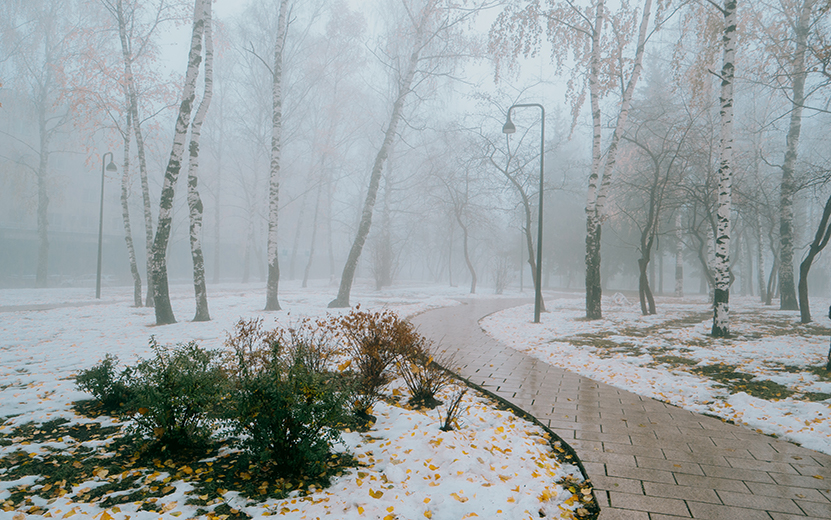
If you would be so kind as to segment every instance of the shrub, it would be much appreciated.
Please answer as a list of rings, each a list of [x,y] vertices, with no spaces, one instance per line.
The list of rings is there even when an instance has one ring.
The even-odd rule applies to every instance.
[[[356,375],[354,410],[357,414],[368,414],[373,404],[379,400],[383,389],[393,378],[393,366],[403,355],[419,350],[423,340],[415,331],[413,326],[390,311],[371,313],[355,310],[337,319],[337,329],[343,341],[344,349],[351,359],[351,365]]]
[[[465,389],[458,391],[451,396],[446,410],[444,415],[440,414],[439,418],[442,425],[439,429],[446,432],[461,428],[459,423],[462,414],[465,410],[462,409],[461,402],[468,390],[466,387]]]
[[[101,362],[88,369],[80,371],[75,380],[77,388],[93,395],[108,412],[116,412],[124,408],[127,403],[132,399],[132,393],[128,383],[132,372],[129,367],[120,373],[115,372],[118,364],[118,358],[108,353]]]
[[[332,445],[340,439],[339,427],[348,421],[347,410],[350,392],[345,379],[329,369],[328,363],[332,350],[326,334],[315,329],[311,321],[304,321],[297,327],[273,331],[263,331],[261,320],[239,321],[234,335],[230,336],[226,344],[232,348],[234,393],[229,418],[236,423],[236,433],[243,433],[240,443],[254,463],[258,463],[261,469],[285,476],[302,475],[317,475],[326,471]]]
[[[415,407],[424,407],[432,409],[443,403],[434,397],[440,391],[451,381],[451,376],[442,368],[451,366],[453,362],[453,357],[440,354],[435,348],[433,343],[421,336],[419,341],[410,351],[406,352],[396,364],[399,374],[404,381],[411,394],[409,404]]]
[[[217,362],[220,352],[204,350],[196,342],[174,345],[159,345],[152,336],[149,343],[155,355],[151,358],[140,361],[133,371],[134,381],[131,385],[133,397],[129,405],[133,414],[132,418],[139,432],[154,437],[164,446],[185,447],[200,447],[207,443],[211,434],[211,426],[216,417],[222,401],[227,395],[226,376],[221,366]]]

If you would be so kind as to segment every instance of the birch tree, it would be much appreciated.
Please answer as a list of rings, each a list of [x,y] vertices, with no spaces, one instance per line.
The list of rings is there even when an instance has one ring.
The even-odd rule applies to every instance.
[[[476,13],[476,8],[462,9],[447,0],[400,0],[404,18],[396,24],[394,37],[391,33],[388,43],[390,49],[398,48],[400,52],[389,54],[391,62],[387,64],[393,76],[395,91],[391,112],[386,127],[383,140],[374,160],[357,231],[344,266],[337,297],[328,304],[330,308],[348,307],[356,269],[372,223],[372,217],[383,169],[391,148],[397,136],[399,124],[404,116],[405,104],[410,94],[418,90],[430,78],[438,74],[446,74],[457,58],[469,51],[460,45],[463,40],[458,33],[460,26]]]
[[[631,100],[641,74],[644,51],[649,38],[665,19],[663,8],[668,6],[668,2],[661,4],[653,19],[652,0],[643,0],[639,25],[636,10],[625,2],[612,14],[604,0],[592,0],[586,4],[565,0],[549,0],[544,3],[536,1],[509,4],[493,24],[490,31],[490,49],[495,58],[498,77],[501,66],[515,67],[519,56],[532,56],[539,52],[543,31],[547,35],[558,68],[573,63],[568,94],[575,123],[588,91],[590,103],[592,126],[591,168],[588,180],[586,210],[586,318],[599,320],[602,316],[601,303],[600,247],[602,223],[607,214],[606,202],[612,182],[618,148],[628,116]],[[614,93],[619,107],[612,124],[613,132],[603,153],[603,119],[601,111],[601,99]],[[632,40],[637,27],[637,38],[633,47]]]
[[[737,0],[724,0],[723,7],[718,8],[723,16],[723,31],[722,42],[723,50],[722,67],[720,75],[721,87],[719,99],[720,107],[720,128],[718,182],[718,202],[716,215],[715,258],[713,269],[715,281],[713,302],[714,310],[711,334],[715,337],[728,337],[730,332],[729,303],[730,269],[729,252],[730,244],[733,166],[733,90],[735,71],[737,28]]]
[[[203,17],[205,0],[195,0],[194,5],[192,34],[188,62],[172,147],[165,174],[161,195],[158,222],[153,247],[153,254],[151,266],[154,288],[155,312],[157,325],[176,323],[170,302],[167,273],[167,261],[166,256],[172,221],[172,212],[176,185],[181,168],[181,163],[195,96],[196,82],[202,57],[202,43],[205,21]]]
[[[280,0],[277,31],[275,38],[272,72],[272,127],[270,172],[268,196],[268,225],[267,254],[268,272],[265,311],[281,310],[278,295],[279,284],[278,229],[279,197],[281,157],[282,150],[283,58],[287,29],[287,16],[289,0]]]
[[[154,303],[154,294],[151,272],[153,249],[153,232],[152,207],[149,184],[144,129],[143,99],[165,100],[170,94],[165,81],[154,72],[157,66],[156,59],[158,55],[157,38],[167,23],[182,20],[185,16],[182,2],[171,0],[157,0],[153,4],[136,0],[100,0],[115,21],[120,44],[123,67],[123,87],[126,91],[128,110],[135,139],[143,206],[147,276],[147,293],[145,305],[151,307]]]
[[[756,6],[752,12],[753,34],[761,42],[759,62],[765,67],[770,85],[776,89],[782,89],[789,102],[789,122],[786,136],[784,158],[780,166],[781,172],[779,218],[780,261],[779,266],[780,310],[795,310],[799,308],[796,294],[794,278],[794,198],[797,190],[795,172],[798,159],[803,110],[809,94],[805,89],[810,63],[809,46],[809,37],[816,20],[814,14],[816,0],[785,0],[772,5],[764,4]]]
[[[210,321],[208,306],[205,273],[204,257],[202,247],[202,232],[203,204],[198,190],[199,168],[199,149],[201,133],[201,129],[211,102],[213,90],[213,53],[211,0],[202,2],[204,9],[202,15],[204,26],[204,89],[203,96],[191,125],[191,138],[189,148],[189,156],[187,186],[187,197],[190,224],[189,235],[193,265],[193,279],[196,307],[194,321]]]

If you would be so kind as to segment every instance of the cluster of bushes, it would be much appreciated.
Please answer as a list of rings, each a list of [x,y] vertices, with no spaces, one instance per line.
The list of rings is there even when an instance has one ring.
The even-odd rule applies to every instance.
[[[410,405],[432,408],[439,404],[434,395],[449,382],[449,376],[434,359],[433,345],[414,330],[413,326],[390,312],[371,313],[355,310],[347,315],[316,320],[306,319],[290,327],[266,331],[260,319],[239,321],[226,340],[226,350],[206,350],[194,342],[172,346],[159,344],[151,337],[153,356],[118,371],[118,359],[108,354],[103,361],[76,376],[77,387],[92,394],[108,412],[128,418],[136,434],[161,444],[163,448],[204,448],[219,439],[229,440],[245,452],[250,462],[268,473],[284,476],[317,474],[324,470],[334,445],[345,428],[364,428],[373,422],[372,407],[383,395],[383,390],[395,377],[401,377],[411,391]]]

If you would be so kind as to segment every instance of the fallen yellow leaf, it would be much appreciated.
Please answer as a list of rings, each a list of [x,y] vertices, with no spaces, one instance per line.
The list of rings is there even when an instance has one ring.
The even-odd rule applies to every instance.
[[[375,491],[370,488],[369,491],[370,496],[376,499],[380,499],[383,495],[383,492],[379,490],[380,491]]]

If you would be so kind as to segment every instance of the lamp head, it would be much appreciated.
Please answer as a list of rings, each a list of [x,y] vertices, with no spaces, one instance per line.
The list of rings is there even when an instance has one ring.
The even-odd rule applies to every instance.
[[[112,157],[106,167],[106,170],[110,172],[115,172],[117,171],[117,167],[112,160]]]
[[[504,134],[512,134],[516,132],[516,128],[514,124],[512,122],[510,116],[510,110],[507,116],[507,118],[502,130]]]

